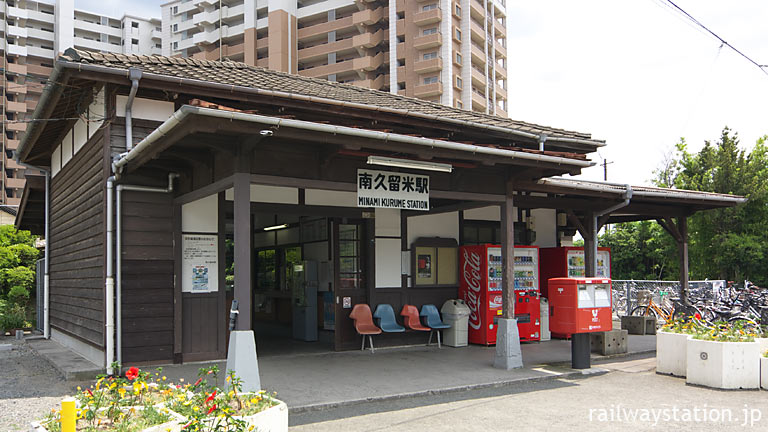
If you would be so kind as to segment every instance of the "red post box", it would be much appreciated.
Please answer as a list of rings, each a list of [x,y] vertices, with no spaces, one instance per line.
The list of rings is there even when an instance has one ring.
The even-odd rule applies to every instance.
[[[609,331],[612,330],[612,307],[611,280],[602,278],[549,278],[550,331],[559,333],[570,334]]]

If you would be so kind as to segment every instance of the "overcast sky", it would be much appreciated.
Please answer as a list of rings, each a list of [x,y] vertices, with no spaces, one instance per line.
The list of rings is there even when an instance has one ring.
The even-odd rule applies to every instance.
[[[509,28],[508,40],[509,98],[510,116],[515,119],[590,133],[609,144],[592,158],[600,164],[602,158],[608,159],[608,181],[648,184],[653,171],[681,137],[685,137],[692,152],[700,149],[706,139],[715,141],[725,125],[739,133],[743,147],[750,148],[759,137],[768,134],[768,76],[725,46],[672,11],[663,0],[507,0]],[[768,0],[673,0],[681,7],[732,45],[761,64],[768,64]],[[120,17],[124,12],[136,15],[160,17],[160,1],[76,0],[77,7]],[[602,180],[602,166],[586,170],[585,177]]]

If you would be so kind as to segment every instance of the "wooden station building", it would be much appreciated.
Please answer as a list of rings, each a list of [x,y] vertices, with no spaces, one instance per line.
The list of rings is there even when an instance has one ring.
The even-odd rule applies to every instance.
[[[186,362],[225,358],[230,302],[239,300],[238,330],[255,328],[260,351],[291,337],[292,305],[287,279],[290,267],[304,259],[318,262],[318,326],[327,349],[351,349],[360,346],[349,315],[351,305],[389,303],[397,310],[404,304],[440,304],[458,295],[458,245],[491,243],[557,246],[578,228],[585,239],[588,264],[599,228],[605,223],[641,219],[660,219],[679,241],[682,261],[687,264],[686,217],[696,211],[742,203],[742,197],[581,181],[561,176],[578,174],[592,164],[587,157],[606,144],[585,134],[466,111],[403,96],[273,71],[234,62],[215,62],[155,56],[128,56],[69,50],[59,58],[16,155],[18,161],[42,169],[46,176],[27,182],[16,225],[46,235],[48,249],[46,334],[98,364]],[[414,278],[415,249],[432,248],[436,276],[421,282]],[[409,195],[400,200],[385,194],[360,201],[361,186],[376,189],[377,182],[390,192],[414,192],[427,199],[427,209]],[[504,287],[506,318],[514,315],[509,286]]]

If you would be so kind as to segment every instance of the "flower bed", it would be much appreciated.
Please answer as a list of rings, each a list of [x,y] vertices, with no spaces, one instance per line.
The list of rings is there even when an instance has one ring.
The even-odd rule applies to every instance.
[[[656,369],[657,373],[673,375],[674,376],[685,377],[686,373],[686,352],[687,340],[691,337],[689,334],[660,331],[656,335],[656,342],[657,346],[656,351],[657,364]]]
[[[282,432],[288,429],[288,410],[285,404],[266,392],[252,393],[241,393],[241,382],[232,371],[226,378],[226,386],[222,389],[215,387],[219,368],[216,366],[200,370],[198,380],[192,384],[169,384],[160,369],[153,374],[133,368],[128,369],[124,377],[99,377],[95,384],[84,390],[79,388],[76,397],[77,413],[76,430],[89,432],[106,431],[135,432],[142,431],[160,432],[173,431],[251,431],[256,430]],[[45,420],[31,425],[34,432],[61,431],[61,413],[54,410]]]

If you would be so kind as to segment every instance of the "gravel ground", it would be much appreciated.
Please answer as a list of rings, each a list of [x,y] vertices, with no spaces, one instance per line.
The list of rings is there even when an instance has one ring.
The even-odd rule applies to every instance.
[[[0,431],[29,431],[29,422],[44,417],[50,410],[58,405],[63,396],[74,394],[78,385],[82,386],[86,383],[69,382],[64,381],[48,361],[38,355],[23,341],[17,341],[12,338],[0,336]],[[12,344],[12,350],[2,349],[6,344]]]

